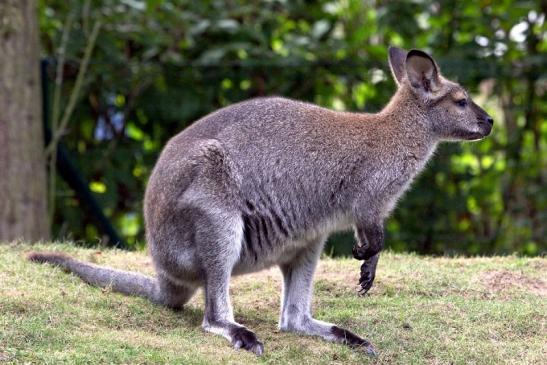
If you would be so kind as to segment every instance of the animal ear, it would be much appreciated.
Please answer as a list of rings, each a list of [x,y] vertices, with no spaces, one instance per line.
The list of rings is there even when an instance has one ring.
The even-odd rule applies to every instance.
[[[393,77],[398,86],[400,85],[406,73],[405,66],[407,55],[407,51],[398,47],[390,46],[388,49],[388,55],[389,63]]]
[[[405,64],[406,72],[409,81],[412,87],[424,93],[430,93],[434,92],[440,88],[440,80],[438,68],[433,58],[423,51],[417,50],[412,50],[407,53]]]

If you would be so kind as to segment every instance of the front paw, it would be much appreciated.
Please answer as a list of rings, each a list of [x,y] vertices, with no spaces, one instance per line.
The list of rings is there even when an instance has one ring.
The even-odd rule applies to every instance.
[[[361,285],[361,289],[359,292],[360,296],[366,294],[371,288],[375,279],[375,275],[379,258],[378,254],[364,261],[361,267],[360,271],[360,275],[359,284]]]
[[[354,244],[352,251],[353,257],[358,260],[363,260],[368,261],[372,259],[382,250],[375,246],[364,245],[360,246],[358,244]]]
[[[371,266],[369,261],[366,261],[362,264],[361,269],[361,275],[359,281],[360,286],[361,284],[361,289],[359,290],[359,294],[362,295],[366,294],[371,288],[373,284],[375,277],[375,272],[376,268]]]
[[[365,260],[367,255],[368,247],[362,246],[357,245],[359,244],[354,244],[352,251],[353,257],[358,260]]]

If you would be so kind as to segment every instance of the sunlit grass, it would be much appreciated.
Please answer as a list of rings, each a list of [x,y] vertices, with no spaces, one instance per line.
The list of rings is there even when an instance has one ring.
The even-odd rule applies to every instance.
[[[365,337],[375,344],[380,356],[374,360],[345,347],[318,339],[279,332],[276,327],[280,299],[281,277],[276,269],[233,279],[231,290],[236,319],[255,331],[265,345],[265,353],[260,359],[249,353],[233,350],[225,339],[203,332],[200,327],[203,310],[203,294],[196,295],[184,311],[176,312],[151,304],[144,299],[129,297],[92,287],[54,267],[29,263],[24,260],[25,253],[31,250],[61,250],[84,260],[152,274],[153,269],[144,253],[96,249],[80,249],[68,244],[21,245],[0,245],[0,363],[126,363],[211,364],[224,363],[243,364],[260,363],[283,364],[450,364],[541,364],[547,356],[547,259],[507,257],[481,258],[434,258],[386,253],[382,257],[375,286],[368,297],[356,296],[359,262],[352,259],[326,259],[321,262],[315,284],[314,310],[318,318],[344,326]]]

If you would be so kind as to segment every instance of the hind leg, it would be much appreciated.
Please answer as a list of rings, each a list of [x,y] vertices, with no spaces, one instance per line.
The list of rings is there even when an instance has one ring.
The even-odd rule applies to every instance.
[[[205,312],[202,326],[204,330],[221,335],[229,340],[237,348],[243,348],[259,355],[263,352],[263,346],[254,333],[235,322],[229,296],[229,282],[233,268],[239,259],[243,235],[243,224],[234,192],[237,192],[240,177],[220,142],[215,139],[197,141],[191,148],[190,167],[184,178],[188,184],[186,190],[178,195],[175,204],[166,208],[171,209],[172,225],[188,243],[183,250],[191,251],[191,259],[179,260],[178,267],[183,266],[185,271],[197,273],[199,284],[204,286],[205,296]],[[182,240],[178,238],[171,241],[180,246]],[[164,250],[170,255],[181,250]],[[179,167],[183,163],[177,163],[177,171],[184,171]],[[169,179],[166,183],[170,184],[179,180]],[[182,260],[186,264],[179,264]]]
[[[196,291],[195,287],[179,283],[175,283],[169,279],[159,275],[158,280],[156,302],[174,310],[181,310],[185,304],[189,301]]]
[[[374,354],[374,349],[370,343],[349,331],[333,324],[314,319],[311,314],[311,301],[313,285],[313,277],[318,260],[323,247],[324,239],[313,242],[291,261],[281,266],[281,270],[284,277],[283,297],[281,314],[279,326],[282,331],[290,331],[315,336],[319,336],[327,340],[341,343],[362,349],[369,354]]]
[[[198,231],[197,237],[202,243],[207,242],[201,246],[204,250],[199,253],[204,273],[205,305],[205,312],[202,326],[204,330],[220,335],[228,339],[236,349],[242,348],[258,355],[263,354],[263,344],[259,341],[254,333],[235,321],[229,295],[229,283],[233,267],[239,259],[243,230],[240,216],[231,215],[216,211],[214,215],[210,215],[197,227],[205,227],[205,231]]]
[[[230,270],[212,270],[207,273],[207,283],[205,289],[205,314],[202,326],[206,331],[221,335],[229,340],[236,349],[242,348],[258,355],[263,354],[263,345],[254,333],[239,323],[235,322],[229,296],[229,282]]]
[[[183,260],[181,258],[188,258],[188,247],[184,243],[188,240],[183,236],[172,232],[168,239],[161,240],[156,237],[154,238],[149,234],[148,238],[150,243],[150,253],[152,257],[156,271],[156,279],[154,297],[153,301],[158,304],[177,310],[182,308],[191,298],[196,291],[200,284],[194,267],[188,267],[186,264],[187,259]]]

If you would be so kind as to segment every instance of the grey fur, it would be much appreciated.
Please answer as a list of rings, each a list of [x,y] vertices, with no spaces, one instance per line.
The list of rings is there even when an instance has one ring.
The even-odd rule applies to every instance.
[[[203,328],[228,338],[234,345],[261,354],[264,348],[252,332],[235,322],[228,289],[231,275],[250,273],[275,265],[280,266],[284,276],[284,292],[279,326],[283,330],[310,334],[362,348],[372,354],[374,350],[369,343],[348,331],[312,318],[311,303],[313,274],[326,237],[332,232],[354,227],[358,243],[354,251],[355,256],[365,260],[364,271],[373,276],[365,283],[372,285],[379,253],[383,246],[383,221],[442,140],[478,139],[490,134],[492,119],[470,100],[460,86],[443,78],[432,58],[423,52],[390,48],[390,66],[399,87],[389,104],[378,114],[336,112],[310,104],[277,97],[253,99],[224,108],[206,116],[170,140],[164,149],[152,173],[146,190],[144,211],[150,252],[158,274],[156,279],[82,263],[69,258],[55,259],[47,254],[35,254],[34,259],[59,264],[95,285],[109,285],[123,293],[140,295],[170,307],[181,307],[198,287],[204,287],[206,300]],[[464,108],[456,103],[462,98],[470,101]]]

